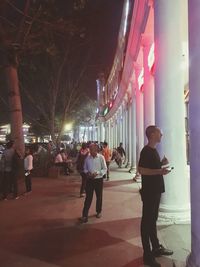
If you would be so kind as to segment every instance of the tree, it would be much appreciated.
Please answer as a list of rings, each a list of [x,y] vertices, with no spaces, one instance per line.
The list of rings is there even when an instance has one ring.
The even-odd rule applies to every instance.
[[[11,124],[11,138],[15,141],[15,146],[19,154],[23,157],[24,153],[24,141],[22,125],[23,125],[22,112],[21,100],[20,95],[18,75],[17,68],[18,66],[17,49],[21,42],[22,35],[22,31],[27,13],[28,11],[30,2],[27,0],[25,4],[24,11],[24,16],[20,21],[18,29],[14,33],[12,27],[6,27],[7,32],[2,27],[6,24],[1,25],[0,32],[0,48],[2,59],[1,66],[5,73],[5,77],[7,82],[8,95],[9,101],[10,116]],[[3,11],[5,11],[4,7],[6,6],[4,0],[2,3]],[[6,23],[7,21],[5,17]]]
[[[55,139],[55,132],[58,132],[58,140],[62,134],[63,127],[69,115],[77,106],[83,94],[80,92],[82,79],[87,69],[87,63],[90,53],[85,53],[85,50],[89,51],[91,46],[90,42],[90,38],[86,31],[86,27],[83,24],[81,13],[85,6],[87,0],[80,0],[68,1],[67,4],[72,15],[61,14],[61,10],[62,5],[66,5],[66,1],[45,0],[41,1],[37,0],[30,2],[27,0],[25,8],[23,13],[16,5],[15,1],[11,1],[6,0],[4,7],[5,13],[10,9],[20,17],[20,23],[9,19],[9,15],[1,17],[6,25],[5,32],[9,32],[10,39],[10,43],[13,44],[13,40],[17,40],[14,45],[18,50],[19,57],[18,64],[20,61],[19,69],[20,84],[29,100],[37,111],[39,117],[43,117],[46,122],[45,128],[49,130],[53,139]],[[59,117],[59,124],[55,124]],[[37,85],[34,83],[37,79]]]

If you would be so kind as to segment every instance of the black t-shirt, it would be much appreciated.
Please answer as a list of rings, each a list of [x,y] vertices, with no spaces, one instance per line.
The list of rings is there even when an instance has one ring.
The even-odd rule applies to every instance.
[[[140,154],[139,165],[138,163],[139,167],[140,167],[152,169],[159,169],[161,168],[161,164],[160,157],[156,149],[154,148],[149,147],[151,146],[146,145],[142,150]],[[161,175],[142,175],[142,190],[143,194],[161,193],[165,192],[164,181],[163,176]]]

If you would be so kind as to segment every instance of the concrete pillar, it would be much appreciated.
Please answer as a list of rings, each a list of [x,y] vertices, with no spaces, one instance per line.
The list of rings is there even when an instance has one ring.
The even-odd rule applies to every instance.
[[[136,99],[135,90],[136,89],[132,90],[132,95],[131,112],[131,118],[132,122],[131,127],[131,145],[132,149],[131,152],[132,150],[131,162],[131,166],[132,168],[136,168],[137,164],[136,153]]]
[[[135,69],[136,85],[135,83],[136,89],[136,158],[137,164],[139,159],[140,153],[144,145],[144,117],[143,98],[143,92],[140,90],[138,82],[138,78],[140,74],[142,69],[139,65],[135,65]]]
[[[154,98],[155,100],[154,89],[154,78],[150,72],[148,61],[150,49],[151,49],[153,43],[152,40],[153,38],[147,36],[143,38],[143,56],[144,76],[143,92],[144,100],[144,132],[148,125],[154,125],[155,123],[155,103]],[[144,136],[144,143],[148,142],[147,141],[145,133]]]
[[[189,179],[186,168],[186,151],[185,132],[184,109],[184,90],[183,77],[181,69],[182,55],[182,41],[181,30],[184,26],[182,10],[181,6],[184,2],[181,0],[170,0],[166,1],[154,1],[155,43],[155,119],[156,125],[162,129],[163,133],[162,141],[158,148],[160,153],[161,159],[165,154],[174,170],[165,177],[165,186],[166,192],[162,196],[160,208],[160,220],[164,220],[165,223],[183,223],[189,221]]]
[[[119,133],[118,146],[120,142],[123,142],[123,110],[121,105],[119,115]]]
[[[114,135],[113,130],[114,128],[113,123],[114,125],[113,118],[110,123],[110,148],[112,149],[114,145],[114,141],[113,143],[114,139]]]
[[[109,118],[108,123],[108,142],[110,148],[111,138],[111,121]]]
[[[126,103],[125,116],[125,144],[124,142],[125,150],[127,155],[126,164],[126,168],[129,164],[128,162],[129,148],[129,142],[128,127],[129,127],[128,122],[128,103]]]
[[[118,137],[119,133],[118,135],[118,126],[119,128],[117,121],[118,120],[117,117],[119,115],[116,115],[114,119],[114,147],[117,147]]]
[[[189,121],[190,143],[190,167],[191,189],[191,249],[191,253],[188,259],[187,267],[195,267],[200,266],[200,227],[199,229],[200,221],[200,195],[199,191],[200,185],[200,174],[199,170],[200,158],[200,106],[200,77],[199,73],[200,57],[200,27],[199,29],[200,21],[200,1],[188,0],[189,22],[189,60],[190,64],[189,73],[189,87],[190,91],[189,96]]]
[[[125,129],[126,125],[125,116],[125,103],[123,103],[122,106],[122,113],[121,117],[122,131],[122,136],[121,141],[123,144],[124,146],[125,138]]]
[[[128,142],[127,151],[127,165],[131,167],[132,167],[132,114],[131,109],[131,105],[130,101],[128,105],[127,118],[127,133],[128,137],[127,138]]]

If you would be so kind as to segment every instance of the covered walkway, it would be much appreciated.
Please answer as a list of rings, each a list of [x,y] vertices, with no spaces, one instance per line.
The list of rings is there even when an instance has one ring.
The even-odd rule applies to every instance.
[[[96,218],[94,205],[91,207],[89,221],[87,224],[80,224],[78,220],[80,216],[84,199],[79,197],[79,176],[76,175],[64,177],[58,179],[42,178],[33,178],[33,193],[17,200],[1,201],[0,206],[1,221],[0,222],[0,267],[62,267],[100,267],[104,266],[115,267],[138,267],[143,266],[142,261],[142,251],[140,237],[140,228],[141,206],[140,198],[138,192],[140,184],[132,181],[133,174],[129,174],[126,169],[116,169],[114,166],[111,173],[111,180],[104,183],[104,193],[103,216],[100,220]],[[159,226],[159,234],[161,242],[166,246],[174,250],[174,254],[171,258],[164,257],[159,259],[163,267],[185,266],[185,261],[190,249],[190,225],[181,225]]]

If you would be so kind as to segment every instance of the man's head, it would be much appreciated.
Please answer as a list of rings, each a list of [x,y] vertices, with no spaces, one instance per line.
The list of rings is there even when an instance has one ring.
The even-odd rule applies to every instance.
[[[91,156],[96,157],[96,156],[98,152],[98,146],[96,144],[92,143],[93,144],[90,144],[89,148]]]
[[[121,148],[123,145],[123,143],[121,141],[119,145]]]
[[[162,135],[161,131],[158,127],[154,125],[151,125],[147,127],[146,130],[146,135],[149,142],[160,143]]]
[[[103,142],[103,146],[105,149],[108,145],[108,143],[107,142]]]
[[[86,149],[87,148],[87,144],[84,142],[83,142],[81,147],[82,149]]]

